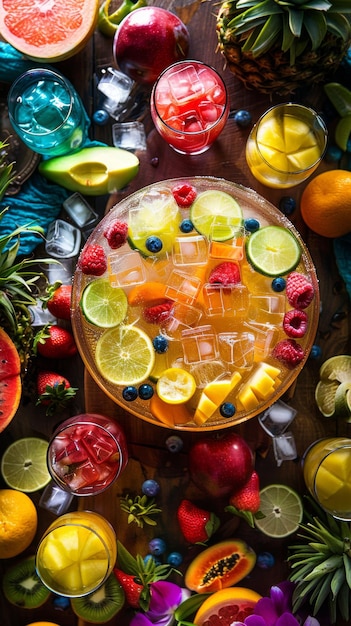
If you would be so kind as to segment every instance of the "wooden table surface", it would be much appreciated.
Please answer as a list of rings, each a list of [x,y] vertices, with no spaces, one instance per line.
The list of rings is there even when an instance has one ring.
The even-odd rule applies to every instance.
[[[98,511],[111,521],[120,540],[134,553],[146,554],[148,541],[155,535],[165,537],[169,550],[184,551],[186,564],[194,553],[182,542],[175,518],[176,505],[184,495],[204,504],[202,495],[190,481],[187,469],[187,452],[191,443],[200,437],[199,433],[186,433],[182,435],[184,446],[181,453],[173,454],[166,449],[166,438],[174,432],[143,421],[127,413],[106,396],[83,368],[78,356],[74,362],[59,364],[66,370],[80,390],[72,414],[87,411],[107,414],[117,419],[127,434],[130,457],[128,466],[119,480],[103,495],[76,500],[74,506]],[[337,325],[330,326],[333,314],[340,309],[348,313],[348,299],[337,269],[333,253],[332,240],[320,237],[308,230],[302,221],[297,208],[291,218],[307,245],[314,261],[319,279],[322,305],[316,343],[322,348],[322,358],[315,360],[309,359],[292,390],[283,398],[298,410],[291,429],[295,437],[299,458],[311,442],[327,434],[351,435],[351,425],[323,419],[315,404],[314,391],[321,362],[330,356],[350,353],[349,319],[348,315]],[[299,201],[303,185],[284,192],[264,187],[251,176],[245,162],[245,145],[249,129],[239,129],[233,119],[229,119],[221,136],[208,152],[193,158],[177,154],[160,138],[154,129],[147,104],[139,113],[147,132],[147,151],[139,152],[140,172],[126,189],[109,197],[95,198],[95,205],[101,216],[125,196],[146,185],[163,179],[194,175],[218,176],[254,189],[277,206],[282,195],[290,195]],[[188,26],[191,40],[189,56],[211,64],[221,73],[229,91],[231,110],[247,109],[255,122],[265,109],[282,100],[247,90],[226,68],[223,57],[217,52],[216,15],[219,5],[216,1],[161,0],[147,3],[174,10]],[[267,550],[275,556],[275,566],[263,573],[257,566],[243,583],[266,595],[271,585],[285,579],[287,574],[286,549],[290,540],[271,540],[234,518],[223,513],[224,503],[219,501],[213,504],[221,518],[220,538],[242,537],[258,552]],[[72,81],[81,95],[90,117],[96,108],[96,77],[103,66],[113,65],[112,42],[97,31],[84,50],[73,58],[58,64],[58,68]],[[303,493],[304,489],[299,459],[285,462],[277,468],[270,442],[255,418],[232,429],[244,436],[256,452],[256,466],[263,486],[272,482],[287,483]],[[150,526],[141,530],[134,525],[129,527],[119,505],[120,497],[127,494],[137,495],[145,478],[156,478],[161,484],[160,505],[162,509],[156,530]],[[2,626],[24,626],[30,622],[42,619],[56,622],[63,626],[73,626],[78,623],[71,610],[57,611],[51,600],[39,609],[30,611],[14,608],[3,599],[0,608]],[[42,411],[27,404],[21,407],[13,422],[0,437],[1,449],[15,438],[29,434],[49,437],[55,420],[48,420]],[[106,126],[91,126],[90,137],[112,145],[111,122]],[[319,110],[323,102],[320,89],[312,89],[298,100]],[[38,533],[28,553],[34,552],[37,540],[53,518],[38,506],[39,520]],[[131,613],[127,611],[117,615],[109,624],[128,626]],[[318,171],[332,167],[327,163],[323,163]],[[226,430],[213,433],[213,437],[221,437]],[[40,493],[32,495],[34,502],[38,504]],[[11,562],[2,561],[3,571]]]

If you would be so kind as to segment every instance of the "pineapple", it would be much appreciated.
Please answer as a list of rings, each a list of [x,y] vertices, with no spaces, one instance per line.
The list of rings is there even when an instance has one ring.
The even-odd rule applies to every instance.
[[[330,620],[332,624],[339,623],[340,618],[350,623],[351,618],[351,522],[340,521],[323,512],[315,502],[314,507],[317,512],[306,524],[302,524],[298,535],[302,540],[301,544],[290,546],[288,561],[291,567],[289,579],[296,584],[293,596],[293,611],[296,611],[307,601],[313,609],[313,614],[324,613],[329,609]]]
[[[287,96],[296,92],[298,88],[322,82],[338,68],[351,42],[351,27],[350,23],[351,3],[347,0],[230,0],[221,4],[217,19],[217,31],[219,47],[231,71],[249,88],[254,88],[263,93]]]

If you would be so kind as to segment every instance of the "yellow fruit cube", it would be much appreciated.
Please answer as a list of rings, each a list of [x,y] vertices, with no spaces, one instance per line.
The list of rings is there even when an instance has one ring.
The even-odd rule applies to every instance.
[[[60,586],[62,591],[66,591],[70,593],[75,592],[82,589],[82,581],[80,571],[80,566],[78,562],[63,570],[59,570],[51,574],[56,583]]]
[[[93,533],[90,533],[85,542],[82,548],[80,556],[81,560],[93,559],[97,559],[104,558],[106,553],[104,546],[101,540],[98,536]]]
[[[292,153],[298,150],[301,146],[305,138],[305,136],[309,134],[309,126],[303,121],[289,115],[284,115],[283,120],[283,128],[285,144],[285,148],[287,153]]]
[[[80,573],[82,582],[85,587],[91,587],[96,585],[100,583],[104,578],[106,574],[108,567],[108,561],[105,557],[105,559],[92,559],[88,561],[82,561],[80,564]]]
[[[285,144],[283,131],[281,121],[277,118],[272,117],[259,126],[257,134],[257,139],[258,143],[272,148],[276,151],[285,152]]]
[[[239,372],[235,372],[230,379],[221,379],[213,381],[207,384],[203,391],[204,394],[218,406],[222,403],[227,396],[235,387],[240,381],[242,377]]]
[[[237,397],[238,401],[244,410],[249,411],[256,409],[259,403],[259,401],[254,392],[247,383],[240,392]]]

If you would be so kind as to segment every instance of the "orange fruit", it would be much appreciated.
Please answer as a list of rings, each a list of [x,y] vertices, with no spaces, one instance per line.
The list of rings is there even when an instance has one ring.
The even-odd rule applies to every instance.
[[[48,7],[42,2],[29,2],[25,0],[0,0],[0,32],[3,38],[15,48],[28,57],[35,60],[47,62],[58,62],[75,54],[84,47],[94,32],[98,20],[99,0],[53,0]]]
[[[320,174],[315,177],[308,183],[303,192],[300,203],[300,209],[302,217],[307,226],[313,231],[318,234],[325,237],[334,238],[347,234],[351,231],[351,213],[350,209],[351,201],[351,172],[345,170],[338,169],[326,171]]]
[[[40,621],[38,622],[33,622],[29,624],[25,625],[28,626],[60,626],[56,623],[44,621]]]
[[[36,508],[31,499],[24,493],[17,490],[9,489],[0,489],[0,558],[11,558],[20,554],[32,543],[36,533],[38,520]]]
[[[230,626],[230,624],[240,622],[246,617],[251,614],[256,604],[262,597],[257,593],[250,589],[242,587],[230,587],[213,593],[205,600],[198,610],[193,621],[195,626],[202,626],[203,623],[209,624],[212,617],[221,615],[220,623],[224,626]]]
[[[147,281],[147,282],[140,284],[135,285],[130,291],[128,295],[128,302],[130,306],[135,306],[139,305],[146,306],[153,306],[158,304],[166,298],[166,285],[163,283],[155,281]]]

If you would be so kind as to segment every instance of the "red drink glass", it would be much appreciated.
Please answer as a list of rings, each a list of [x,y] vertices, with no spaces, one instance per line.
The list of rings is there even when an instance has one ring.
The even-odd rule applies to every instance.
[[[176,151],[182,154],[195,155],[205,152],[212,144],[223,130],[229,114],[229,103],[227,89],[222,79],[215,69],[199,61],[192,60],[177,62],[164,70],[160,75],[153,88],[150,101],[152,118],[158,132],[169,145]]]
[[[54,481],[63,489],[79,496],[98,494],[108,488],[120,474],[126,466],[128,459],[128,454],[125,436],[120,426],[113,420],[102,415],[94,414],[81,414],[66,420],[60,424],[53,434],[49,444],[47,456],[48,469]]]

